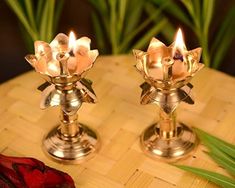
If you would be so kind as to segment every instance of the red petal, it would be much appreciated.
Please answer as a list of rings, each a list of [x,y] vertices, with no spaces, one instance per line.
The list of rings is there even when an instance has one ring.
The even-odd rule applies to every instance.
[[[75,188],[74,182],[72,178],[67,174],[65,173],[52,168],[50,168],[48,167],[45,171],[45,185],[46,185],[50,187],[57,186],[55,185],[59,186],[58,185],[69,188]]]
[[[52,168],[45,166],[44,163],[38,160],[31,158],[8,157],[0,154],[0,175],[4,175],[4,177],[6,177],[18,188],[25,188],[27,185],[27,188],[51,188],[58,187],[75,188],[74,182],[73,181],[71,177],[67,174]]]
[[[28,188],[43,188],[45,187],[44,176],[43,172],[37,169],[35,169],[28,165],[17,165],[17,169],[20,174],[24,180],[24,181]]]
[[[26,187],[23,180],[22,180],[14,170],[6,168],[6,167],[0,165],[0,175],[2,176],[13,184],[18,188],[24,188]]]
[[[30,165],[34,167],[39,167],[37,168],[43,169],[45,167],[44,163],[43,163],[40,161],[33,158],[19,157],[11,157],[5,156],[1,154],[0,155],[0,164],[5,167],[12,169],[13,169],[13,168],[12,164],[14,163],[25,164]]]
[[[0,187],[3,188],[10,188],[13,187],[2,180],[0,178]]]

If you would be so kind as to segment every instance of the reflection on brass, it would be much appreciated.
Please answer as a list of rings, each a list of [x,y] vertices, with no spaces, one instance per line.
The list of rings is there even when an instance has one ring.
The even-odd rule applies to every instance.
[[[58,34],[54,40],[49,44],[42,41],[35,41],[35,55],[27,55],[26,59],[35,69],[38,72],[48,81],[37,88],[42,91],[42,97],[40,105],[41,110],[50,107],[57,106],[61,106],[60,123],[57,127],[53,128],[43,140],[43,148],[46,154],[55,160],[65,163],[80,163],[93,156],[98,150],[100,146],[100,140],[97,134],[91,129],[85,125],[79,123],[77,112],[83,102],[90,103],[96,103],[96,96],[92,88],[92,82],[89,80],[82,77],[83,73],[91,68],[98,54],[98,50],[90,50],[90,38],[84,37],[71,42],[67,36],[63,34]]]
[[[188,155],[195,148],[198,143],[198,139],[194,132],[189,127],[182,123],[177,121],[176,116],[176,110],[181,101],[185,102],[189,104],[195,104],[190,90],[194,87],[189,82],[192,78],[203,66],[203,64],[199,63],[201,52],[201,47],[187,52],[181,31],[179,29],[175,42],[168,47],[156,38],[151,39],[147,52],[137,50],[133,50],[133,52],[137,62],[136,67],[139,72],[143,75],[145,82],[141,85],[142,91],[140,104],[155,104],[160,108],[159,117],[159,121],[146,129],[141,135],[140,141],[141,143],[141,147],[147,155],[153,158],[159,158],[169,162],[173,162]]]

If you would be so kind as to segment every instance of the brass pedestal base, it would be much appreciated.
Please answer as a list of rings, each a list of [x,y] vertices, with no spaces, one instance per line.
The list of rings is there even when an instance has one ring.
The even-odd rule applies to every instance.
[[[57,127],[50,131],[48,135],[44,138],[43,143],[43,149],[46,154],[51,158],[57,161],[58,162],[60,162],[68,164],[76,164],[81,163],[85,160],[89,159],[94,156],[94,155],[98,150],[100,146],[100,140],[98,136],[95,132],[85,125],[79,124],[79,130],[78,134],[72,137],[65,137],[60,133],[60,129]]]
[[[177,127],[176,128],[176,135],[173,137],[169,139],[162,138],[160,135],[160,131],[159,124],[155,124],[147,128],[142,134],[140,139],[141,147],[144,152],[145,153],[152,158],[165,160],[167,162],[174,162],[182,158],[187,157],[189,153],[190,153],[194,150],[197,145],[199,141],[196,135],[193,131],[192,129],[181,123],[178,123]]]

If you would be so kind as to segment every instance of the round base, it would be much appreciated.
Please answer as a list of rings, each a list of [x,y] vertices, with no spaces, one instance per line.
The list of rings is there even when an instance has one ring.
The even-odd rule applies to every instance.
[[[188,156],[195,148],[198,144],[199,141],[196,135],[193,131],[192,129],[181,123],[179,123],[177,127],[177,136],[173,138],[169,139],[160,138],[159,134],[160,132],[159,125],[157,124],[152,125],[145,130],[142,134],[140,140],[141,147],[144,152],[145,153],[149,156],[156,159],[160,159],[164,160],[168,162],[174,162],[180,159]]]
[[[43,143],[43,149],[46,154],[51,158],[57,161],[58,162],[60,162],[68,164],[76,164],[81,163],[86,160],[89,159],[94,156],[94,155],[98,150],[100,146],[100,140],[98,136],[95,132],[85,125],[79,124],[80,132],[75,136],[69,139],[62,136],[60,132],[57,127],[50,131],[48,135],[44,138]]]

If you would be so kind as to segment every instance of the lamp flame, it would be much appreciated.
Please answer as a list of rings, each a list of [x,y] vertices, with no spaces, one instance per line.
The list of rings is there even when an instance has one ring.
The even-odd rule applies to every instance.
[[[179,28],[176,35],[175,44],[173,48],[173,57],[174,55],[178,49],[183,55],[183,53],[186,48],[183,37],[182,30]]]
[[[74,47],[76,42],[76,38],[74,33],[72,30],[69,35],[69,48],[72,49],[74,48],[72,47]]]

